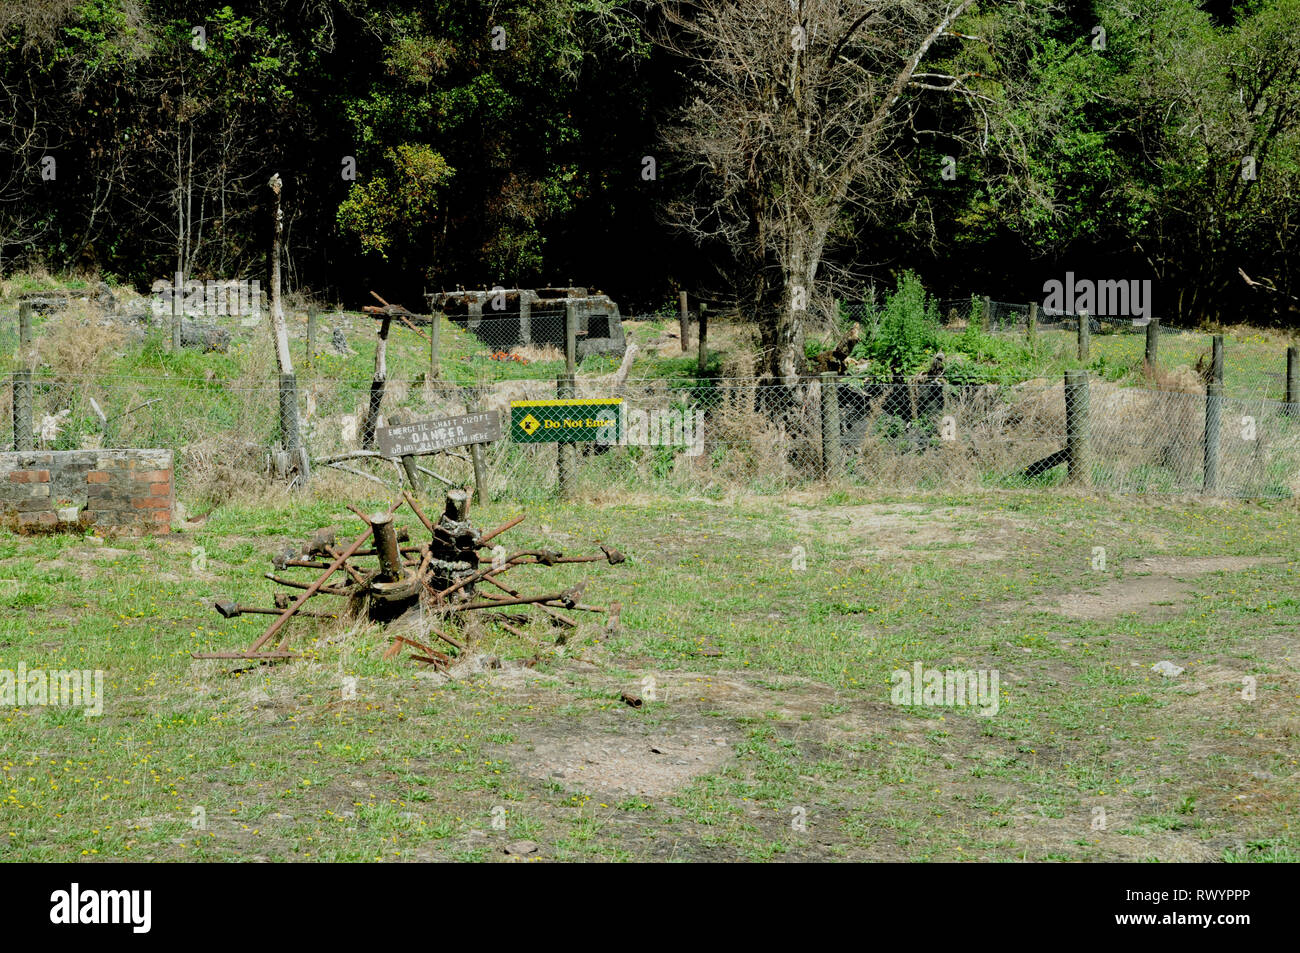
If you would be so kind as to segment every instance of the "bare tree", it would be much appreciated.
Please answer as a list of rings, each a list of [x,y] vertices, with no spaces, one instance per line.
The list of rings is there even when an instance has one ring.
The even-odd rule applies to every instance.
[[[977,97],[962,75],[923,71],[922,65],[942,39],[964,39],[953,24],[972,7],[974,0],[683,0],[667,4],[659,42],[684,59],[697,88],[678,121],[666,135],[666,145],[697,177],[696,191],[670,208],[669,216],[703,243],[724,242],[734,253],[733,274],[740,302],[759,324],[765,375],[793,386],[804,366],[803,339],[812,307],[830,298],[822,270],[828,240],[851,206],[869,212],[897,189],[900,180],[892,147],[910,120],[912,93],[930,91]]]

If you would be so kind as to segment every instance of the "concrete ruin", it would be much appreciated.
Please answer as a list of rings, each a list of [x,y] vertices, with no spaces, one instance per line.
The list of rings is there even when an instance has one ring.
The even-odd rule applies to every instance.
[[[527,345],[565,347],[565,315],[570,308],[576,313],[577,360],[593,354],[623,355],[626,345],[618,305],[605,294],[588,294],[588,289],[579,287],[552,287],[537,289],[499,289],[432,293],[425,296],[431,312],[441,312],[492,347],[504,350]]]

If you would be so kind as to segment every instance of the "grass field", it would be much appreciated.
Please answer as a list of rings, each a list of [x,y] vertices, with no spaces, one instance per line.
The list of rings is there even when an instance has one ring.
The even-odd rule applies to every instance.
[[[198,529],[155,540],[0,536],[0,669],[103,669],[106,690],[102,717],[58,707],[0,707],[0,857],[11,860],[708,860],[741,859],[1294,861],[1299,858],[1300,749],[1297,556],[1300,510],[1293,502],[1254,504],[991,491],[974,495],[598,498],[584,504],[535,506],[510,538],[576,552],[606,541],[629,555],[623,565],[516,571],[517,583],[588,578],[587,601],[624,607],[616,632],[596,613],[562,646],[546,621],[531,622],[524,639],[489,628],[475,635],[477,651],[501,658],[501,668],[467,665],[450,680],[406,660],[380,660],[387,641],[377,627],[297,621],[293,645],[311,657],[279,665],[191,660],[190,652],[245,647],[269,617],[222,620],[209,606],[218,595],[267,606],[269,554],[327,524],[351,535],[359,524],[337,499],[222,506]],[[890,674],[921,662],[926,668],[997,671],[999,710],[892,704]],[[518,511],[495,503],[475,515],[492,526]],[[1169,679],[1151,669],[1165,659],[1186,670]],[[624,691],[646,699],[639,709],[619,701]]]

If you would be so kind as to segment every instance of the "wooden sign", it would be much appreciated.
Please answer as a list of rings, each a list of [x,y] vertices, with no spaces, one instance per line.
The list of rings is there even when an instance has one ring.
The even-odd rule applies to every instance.
[[[525,443],[558,442],[589,442],[618,443],[621,417],[619,410],[622,398],[572,398],[516,401],[511,401],[511,440]]]
[[[502,438],[501,418],[497,411],[488,411],[461,416],[415,422],[403,425],[376,429],[375,434],[380,452],[384,457],[395,459],[406,456],[428,454],[455,447],[491,442]]]

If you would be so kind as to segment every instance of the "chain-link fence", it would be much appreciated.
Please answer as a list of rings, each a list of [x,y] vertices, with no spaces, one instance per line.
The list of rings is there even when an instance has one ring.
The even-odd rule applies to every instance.
[[[1013,386],[955,386],[943,380],[808,379],[790,388],[749,379],[633,380],[617,385],[602,377],[578,377],[577,397],[619,397],[618,427],[599,442],[575,444],[575,491],[580,494],[634,490],[675,490],[721,494],[733,489],[764,492],[827,482],[891,488],[948,488],[1050,486],[1072,483],[1123,492],[1202,493],[1250,497],[1287,497],[1300,489],[1300,407],[1262,398],[1246,399],[1124,387],[1084,374],[1077,383],[1035,381]],[[278,437],[277,384],[200,377],[182,378],[143,375],[33,381],[35,445],[55,449],[102,446],[166,447],[176,449],[180,491],[215,496],[265,474]],[[489,409],[501,413],[507,437],[484,448],[491,496],[526,499],[553,495],[557,482],[558,444],[523,442],[510,432],[511,402],[556,399],[555,380],[516,379],[460,384],[394,378],[387,382],[383,421],[430,419]],[[319,467],[396,485],[402,477],[396,464],[362,448],[370,381],[315,378],[299,382],[304,439]],[[468,447],[419,458],[427,480],[469,485],[475,477]],[[11,422],[11,386],[0,391],[0,416]]]
[[[1068,392],[1061,374],[1004,384],[965,383],[937,362],[917,377],[809,379],[788,387],[739,378],[622,380],[616,354],[595,355],[579,367],[576,397],[620,397],[620,429],[611,441],[576,445],[576,491],[678,488],[687,492],[772,491],[827,481],[879,487],[1051,486],[1069,481],[1124,492],[1200,492],[1251,497],[1288,496],[1300,488],[1300,419],[1285,402],[1285,349],[1269,344],[1252,352],[1270,358],[1254,377],[1241,374],[1247,345],[1227,344],[1224,396],[1206,395],[1210,336],[1161,329],[1159,366],[1196,372],[1124,377],[1147,385],[1126,387],[1109,378],[1108,368],[1144,359],[1139,335],[1096,333],[1087,388]],[[220,354],[168,350],[146,326],[114,365],[134,370],[108,374],[96,354],[97,322],[48,324],[38,315],[32,329],[42,358],[31,365],[32,444],[55,450],[93,446],[174,448],[181,491],[217,497],[240,485],[264,480],[279,439],[279,385],[265,341],[266,328],[231,322]],[[443,333],[439,377],[431,375],[428,347],[391,349],[380,425],[494,410],[503,416],[508,436],[485,449],[489,487],[497,498],[551,495],[557,483],[557,445],[525,443],[508,435],[511,402],[557,398],[556,374],[563,371],[564,310],[531,313],[532,361],[493,361],[478,336]],[[304,442],[319,466],[356,481],[398,482],[400,470],[364,444],[373,368],[374,320],[366,316],[320,313],[310,327],[306,314],[290,315],[292,345],[299,361],[298,396]],[[474,479],[470,452],[464,448],[421,459],[428,480],[464,484]],[[988,327],[997,333],[1030,335],[1016,320],[1030,306],[992,302]],[[13,447],[13,384],[0,388],[0,440]],[[17,317],[0,323],[0,353],[17,354]],[[518,315],[483,315],[483,320],[520,328]],[[649,316],[671,335],[677,314]],[[1087,395],[1087,413],[1079,417],[1068,394]],[[1038,324],[1032,346],[1041,348],[1050,323]],[[969,317],[982,300],[953,302]],[[1128,347],[1108,365],[1111,341]],[[1050,346],[1074,348],[1073,331]],[[426,318],[414,327],[429,342]],[[393,334],[412,335],[394,322]],[[122,338],[103,338],[118,349]],[[443,317],[444,333],[456,323]]]
[[[1208,381],[1214,336],[1206,332],[1168,326],[1163,319],[1089,314],[1088,364],[1105,377],[1143,370],[1148,384],[1158,389],[1187,390]],[[976,321],[990,334],[1023,342],[1043,352],[1054,352],[1061,358],[1078,359],[1080,313],[1053,310],[1031,304],[969,298],[940,300],[940,315],[947,325]],[[1284,345],[1272,345],[1256,333],[1255,340],[1226,339],[1224,359],[1227,368],[1223,380],[1226,395],[1247,400],[1262,399],[1287,400],[1286,380],[1287,358]],[[1154,349],[1154,362],[1148,362],[1149,348]]]

